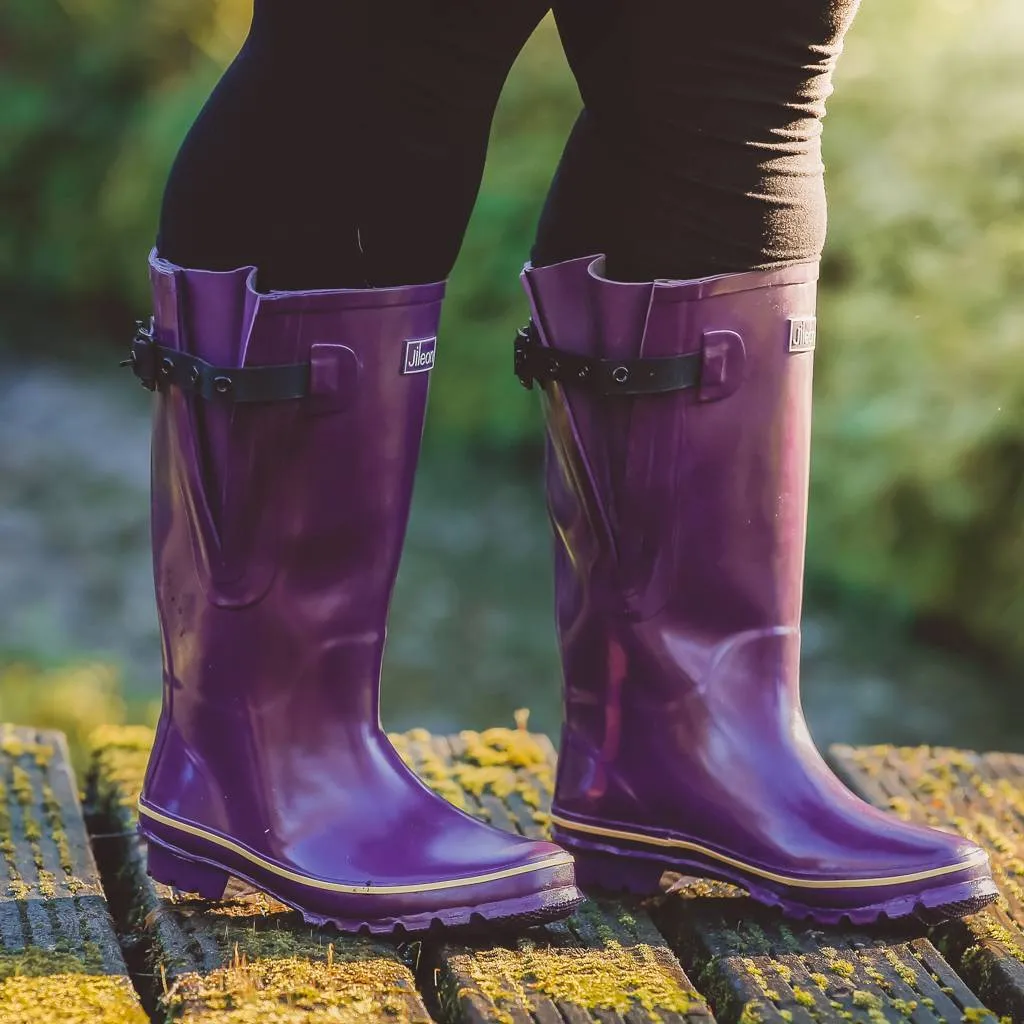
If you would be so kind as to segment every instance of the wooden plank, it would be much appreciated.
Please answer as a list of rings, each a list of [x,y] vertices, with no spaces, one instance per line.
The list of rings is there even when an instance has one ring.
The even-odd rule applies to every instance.
[[[149,729],[134,727],[102,729],[94,739],[90,781],[91,825],[110,871],[108,881],[121,929],[140,949],[150,985],[154,1017],[211,1023],[269,1020],[277,1024],[324,1021],[334,1024],[362,1024],[369,1021],[426,1022],[432,1020],[417,991],[413,974],[393,945],[368,939],[350,938],[305,925],[298,914],[259,894],[212,902],[176,896],[146,875],[144,842],[135,834],[136,804],[153,735]]]
[[[4,867],[0,882],[0,1019],[6,1024],[48,1024],[55,1021],[96,1024],[134,1024],[148,1020],[131,980],[114,930],[87,835],[64,737],[59,733],[0,724],[0,858]]]
[[[660,900],[653,910],[655,920],[723,1024],[829,1021],[911,1021],[915,1024],[958,1024],[962,1021],[997,1021],[996,1014],[963,982],[928,939],[919,938],[913,927],[878,927],[868,930],[817,927],[786,921],[775,911],[759,906],[736,889],[716,883],[679,878],[673,892]]]
[[[509,1024],[625,1024],[714,1022],[709,1011],[643,908],[636,902],[589,900],[568,922],[531,930],[528,937],[475,943],[424,941],[419,973],[445,1020],[477,1024],[486,1020]],[[420,730],[391,738],[400,752],[430,785],[461,807],[494,824],[534,837],[545,834],[554,777],[555,752],[547,738],[526,732],[524,720],[517,729],[492,729],[439,740]]]
[[[985,846],[992,858],[993,874],[1004,899],[971,917],[932,928],[930,938],[988,1005],[1011,1021],[1024,1021],[1024,787],[1024,755],[982,754],[944,748],[914,748],[833,746],[831,753],[839,774],[855,792],[880,807],[889,808],[905,819],[957,832]]]

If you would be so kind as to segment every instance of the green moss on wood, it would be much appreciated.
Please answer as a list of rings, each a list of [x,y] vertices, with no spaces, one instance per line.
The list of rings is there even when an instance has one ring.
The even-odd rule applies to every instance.
[[[798,986],[793,986],[794,999],[801,1005],[809,1008],[815,1006],[816,1001],[813,995],[806,990]]]
[[[841,977],[847,980],[852,979],[856,971],[855,965],[851,962],[839,956],[836,950],[828,947],[824,947],[822,953],[832,970]]]
[[[974,933],[981,939],[998,944],[1000,952],[1011,956],[1020,963],[1024,965],[1024,949],[1021,945],[1020,938],[1003,925],[999,924],[992,914],[985,913],[979,915],[971,922]],[[983,947],[977,951],[981,953]]]
[[[31,812],[27,810],[23,813],[22,822],[22,828],[25,838],[34,845],[34,861],[38,868],[42,866],[42,856],[41,852],[36,845],[42,837],[42,831],[39,823]]]
[[[599,949],[537,947],[522,941],[515,950],[491,948],[452,958],[452,966],[461,976],[470,978],[482,994],[499,1008],[513,1006],[529,1008],[531,995],[571,1004],[588,1011],[605,1010],[625,1014],[639,1006],[655,1019],[660,1019],[660,1013],[687,1014],[704,1006],[696,992],[682,988],[676,975],[659,957],[655,949],[645,943],[627,947],[609,938]]]
[[[30,776],[22,765],[15,763],[11,769],[11,785],[10,789],[19,805],[26,807],[31,806],[34,800],[33,789]]]
[[[14,899],[19,901],[27,899],[31,892],[31,887],[26,883],[20,879],[13,879],[8,884],[8,894]]]
[[[51,840],[57,848],[61,867],[69,878],[74,875],[74,869],[71,852],[63,820],[61,806],[52,788],[48,783],[44,783],[42,790],[42,804],[46,819],[48,833]],[[74,892],[75,886],[72,886]]]
[[[396,750],[408,766],[413,769],[428,786],[449,802],[463,810],[468,810],[465,792],[453,779],[450,768],[429,746],[431,736],[426,730],[415,729],[406,734],[390,734],[389,738]],[[417,743],[417,757],[413,753],[411,743]]]
[[[142,1024],[148,1020],[128,977],[102,974],[102,958],[98,947],[86,942],[79,954],[60,948],[49,950],[31,947],[19,953],[0,952],[0,1024],[51,1024],[58,1021],[68,1024]]]
[[[93,943],[87,941],[78,952],[71,952],[62,941],[53,950],[31,946],[22,951],[14,952],[0,950],[0,980],[18,976],[40,976],[52,974],[81,974],[102,973],[103,961],[99,948]]]
[[[168,1009],[194,1022],[215,1021],[219,1024],[262,1024],[270,1019],[277,1024],[299,1023],[314,1019],[335,1024],[362,1024],[366,1021],[407,1018],[412,989],[408,970],[390,953],[383,955],[357,954],[353,948],[338,956],[334,944],[326,944],[314,954],[300,942],[292,954],[283,952],[293,946],[286,933],[277,933],[277,942],[268,942],[269,931],[258,944],[262,953],[273,952],[253,958],[238,945],[226,966],[204,975],[190,973],[180,976],[169,988],[163,1000]]]
[[[81,936],[93,932],[79,911],[78,927],[70,936],[64,927],[66,908],[50,916],[56,944],[45,948],[30,946],[22,951],[0,950],[0,1024],[50,1024],[57,1021],[80,1024],[140,1024],[148,1019],[117,954],[105,953],[92,941],[82,942]],[[86,887],[86,881],[74,877],[74,863],[67,829],[79,825],[82,843],[86,842],[82,822],[64,821],[64,810],[49,778],[52,763],[61,755],[57,745],[35,740],[36,732],[0,726],[0,848],[9,878],[3,895],[21,901],[42,898],[49,901],[69,892],[73,894]],[[20,875],[19,849],[30,856],[35,869]],[[116,950],[113,932],[104,939]]]
[[[748,957],[742,957],[741,961],[744,971],[754,982],[766,998],[774,1002],[779,1001],[779,994],[771,988],[763,972],[754,960]]]
[[[147,1024],[148,1019],[128,978],[108,975],[54,974],[45,976],[16,975],[0,982],[0,1024],[92,1024]]]
[[[864,990],[854,990],[852,994],[852,998],[854,1006],[864,1009],[869,1009],[873,1008],[880,1009],[883,1005],[882,999],[875,994]]]
[[[761,1001],[750,1001],[744,1005],[738,1020],[738,1024],[763,1024],[767,1008]]]
[[[53,745],[28,740],[8,727],[0,727],[0,755],[4,759],[8,783],[0,779],[0,850],[13,880],[8,883],[8,893],[18,899],[25,899],[32,889],[19,877],[14,860],[15,850],[9,801],[12,797],[20,812],[20,830],[29,847],[39,878],[38,891],[44,898],[54,898],[58,892],[58,879],[45,868],[46,860],[42,843],[47,840],[55,846],[66,889],[73,894],[84,888],[84,882],[74,877],[74,867],[60,802],[44,774],[38,791],[32,774],[45,772],[56,753]],[[42,807],[42,820],[37,812]]]
[[[895,950],[887,947],[883,951],[884,956],[900,979],[912,989],[916,989],[917,985],[917,976],[913,969],[902,961]]]
[[[55,751],[51,745],[26,740],[19,736],[8,728],[0,728],[0,754],[15,759],[26,757],[31,758],[35,765],[40,768],[45,768],[53,758]]]
[[[102,726],[91,733],[89,740],[92,762],[92,776],[96,789],[95,795],[100,803],[109,803],[111,811],[123,813],[130,822],[134,822],[137,812],[137,804],[154,735],[150,728],[143,726]]]
[[[431,734],[423,729],[415,729],[405,734],[393,734],[389,738],[406,763],[436,792],[454,805],[466,810],[471,809],[466,794],[479,798],[489,794],[503,801],[515,794],[531,810],[534,822],[546,827],[550,818],[543,809],[553,789],[554,780],[548,752],[526,728],[527,715],[519,711],[516,729],[494,728],[483,732],[465,731],[459,735],[465,750],[452,762],[434,752]],[[486,818],[486,810],[475,806],[474,812]]]

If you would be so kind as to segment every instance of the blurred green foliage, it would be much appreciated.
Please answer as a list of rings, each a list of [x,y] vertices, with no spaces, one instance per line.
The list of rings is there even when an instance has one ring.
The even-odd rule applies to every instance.
[[[1018,0],[892,0],[863,6],[843,60],[825,134],[831,220],[821,304],[810,557],[812,567],[850,584],[880,589],[916,611],[930,613],[956,624],[997,651],[1024,659],[1024,8]]]
[[[100,726],[130,721],[155,724],[158,711],[158,703],[138,701],[125,702],[119,675],[109,664],[90,662],[47,666],[32,659],[19,658],[0,652],[0,721],[62,731],[67,737],[73,763],[82,779],[87,765],[88,737]]]
[[[1024,658],[1024,108],[1024,7],[1016,0],[890,0],[864,6],[848,42],[825,135],[831,199],[831,229],[822,287],[810,567],[820,577],[888,594],[908,609],[950,619],[999,650]],[[145,306],[144,257],[152,239],[162,182],[181,136],[246,28],[245,0],[4,0],[0,22],[0,288],[82,298],[112,296]],[[540,428],[536,409],[509,374],[509,335],[525,314],[517,282],[544,191],[579,102],[551,25],[546,23],[519,60],[497,116],[487,177],[451,288],[430,421],[430,443],[492,446],[537,442]]]
[[[243,5],[193,0],[165,0],[141,4],[123,0],[4,0],[0,15],[0,285],[14,290],[83,298],[123,295],[138,299],[145,281],[139,269],[139,254],[147,250],[163,180],[177,145],[218,74],[218,62],[227,59],[232,45],[225,34],[237,35]]]

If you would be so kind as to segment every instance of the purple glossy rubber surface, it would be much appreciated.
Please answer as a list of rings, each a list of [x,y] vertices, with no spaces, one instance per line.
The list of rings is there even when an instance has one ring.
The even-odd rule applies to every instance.
[[[426,788],[402,762],[378,724],[378,698],[386,619],[406,526],[431,374],[403,371],[408,343],[436,337],[444,284],[357,291],[259,294],[250,267],[224,274],[182,269],[152,256],[150,263],[157,341],[227,367],[312,361],[310,399],[253,405],[203,402],[170,388],[157,392],[154,415],[152,501],[154,572],[164,660],[163,707],[143,790],[143,804],[183,824],[167,824],[143,813],[140,827],[149,838],[253,881],[314,919],[401,922],[518,900],[540,900],[572,886],[572,863],[536,870],[532,866],[562,853],[556,846],[496,831],[453,807]],[[405,894],[339,894],[307,885],[280,872],[355,886],[402,886],[418,889]],[[527,869],[489,882],[438,890],[436,882]],[[273,865],[269,870],[215,843],[223,836]]]
[[[703,351],[724,335],[736,335],[718,375],[726,387],[631,398],[593,396],[581,387],[550,385],[544,391],[548,436],[547,498],[555,536],[556,612],[565,683],[565,719],[553,812],[573,822],[695,843],[765,872],[828,884],[799,890],[801,902],[824,911],[878,906],[944,885],[972,885],[990,875],[977,847],[953,835],[901,822],[856,798],[833,775],[816,750],[804,722],[799,695],[800,624],[810,449],[812,352],[790,352],[791,321],[814,317],[817,265],[680,282],[619,283],[602,278],[603,261],[594,257],[523,272],[541,343],[603,358],[655,357]],[[968,861],[964,870],[937,880],[849,887],[838,884],[932,871]],[[788,887],[740,870],[738,881],[776,900],[795,900]],[[597,842],[580,831],[560,827],[555,837],[580,856]],[[644,844],[602,839],[600,845],[635,857]]]

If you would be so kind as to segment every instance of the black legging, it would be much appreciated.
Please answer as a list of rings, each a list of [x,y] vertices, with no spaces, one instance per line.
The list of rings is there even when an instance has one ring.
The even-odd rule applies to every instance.
[[[174,164],[165,192],[158,245],[162,255],[180,265],[209,269],[259,266],[261,287],[283,289],[380,286],[441,280],[452,270],[479,186],[493,111],[511,64],[550,5],[542,0],[255,0],[250,35],[191,129]],[[561,35],[585,105],[569,140],[541,218],[533,260],[543,264],[596,252],[608,253],[608,274],[623,280],[682,278],[771,267],[817,258],[824,242],[825,206],[819,134],[835,62],[858,0],[563,0],[553,5]]]

